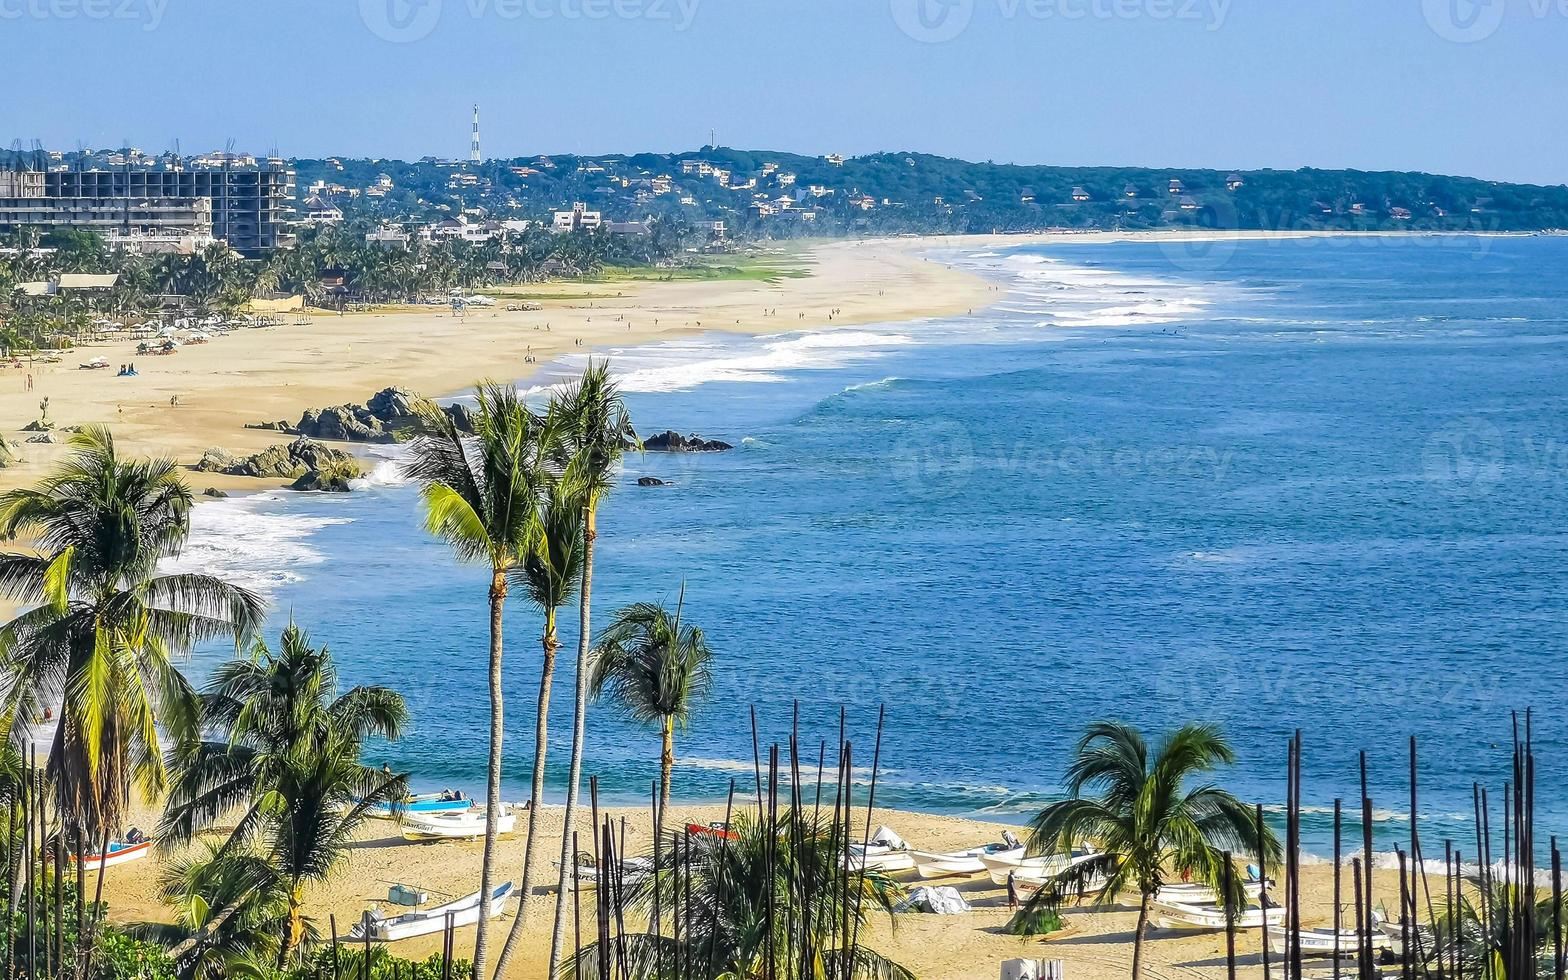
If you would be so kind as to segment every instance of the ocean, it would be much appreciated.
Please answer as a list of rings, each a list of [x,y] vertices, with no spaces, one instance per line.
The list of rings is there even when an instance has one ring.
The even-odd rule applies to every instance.
[[[1064,766],[1086,722],[1111,716],[1137,724],[1151,737],[1189,720],[1220,724],[1241,757],[1215,781],[1279,812],[1290,735],[1304,733],[1305,845],[1325,853],[1334,799],[1359,807],[1358,752],[1366,751],[1381,847],[1408,835],[1408,738],[1419,743],[1422,840],[1473,848],[1472,783],[1499,791],[1508,771],[1512,711],[1534,708],[1539,833],[1568,832],[1568,733],[1561,710],[1568,628],[1568,237],[1329,239],[1045,245],[932,253],[996,282],[998,303],[969,316],[750,338],[718,334],[610,352],[640,432],[675,429],[735,443],[727,454],[633,456],[600,518],[594,623],[625,602],[686,598],[686,617],[704,627],[717,654],[715,696],[677,736],[676,797],[709,801],[753,782],[749,708],[756,708],[763,748],[785,742],[798,704],[804,770],[837,741],[842,710],[862,780],[870,776],[879,707],[887,708],[875,789],[882,804],[1021,822],[1059,794]],[[400,481],[390,446],[359,490],[342,496],[271,493],[202,505],[182,565],[213,570],[265,591],[274,603],[272,634],[291,616],[334,653],[345,681],[393,684],[406,695],[416,723],[409,738],[373,751],[425,787],[482,788],[485,760],[485,575],[421,531],[416,489]],[[507,797],[526,796],[541,619],[519,596],[507,612]],[[609,802],[645,801],[656,773],[657,735],[594,707],[585,767]],[[559,801],[568,752],[576,607],[564,612],[548,801]],[[571,357],[522,384],[535,393],[583,365]],[[197,677],[233,649],[211,647],[194,657]],[[637,488],[645,474],[669,485]]]

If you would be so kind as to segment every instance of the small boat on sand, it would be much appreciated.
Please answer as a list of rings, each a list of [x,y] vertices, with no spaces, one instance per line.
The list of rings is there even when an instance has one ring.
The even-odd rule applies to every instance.
[[[938,853],[913,850],[909,852],[919,875],[926,878],[973,875],[982,873],[988,870],[980,858],[987,855],[1007,861],[1022,859],[1025,852],[1024,844],[1011,845],[1005,842],[989,844],[956,852]]]
[[[125,863],[145,857],[150,853],[154,842],[152,839],[139,837],[128,841],[111,841],[106,851],[102,853],[83,856],[71,855],[70,860],[74,863],[79,862],[84,871],[92,871]]]
[[[1207,884],[1197,883],[1174,883],[1160,886],[1155,896],[1156,900],[1186,905],[1206,906],[1221,904],[1218,892]],[[1254,878],[1249,878],[1240,883],[1248,900],[1256,901],[1262,892],[1264,881]],[[1273,888],[1273,882],[1268,882],[1269,888]]]
[[[1344,930],[1338,933],[1337,942],[1338,955],[1342,958],[1354,957],[1368,938],[1374,951],[1391,947],[1394,941],[1379,930],[1366,937],[1351,930]],[[1336,936],[1332,929],[1303,929],[1300,934],[1300,947],[1304,955],[1333,956],[1336,950]],[[1292,933],[1283,925],[1270,924],[1267,931],[1270,946],[1276,950],[1289,949]]]
[[[1227,927],[1227,916],[1223,907],[1211,905],[1191,905],[1155,899],[1151,904],[1150,921],[1156,928],[1180,931],[1224,931]],[[1236,929],[1252,929],[1283,923],[1285,911],[1283,907],[1273,907],[1266,909],[1251,905],[1236,916],[1235,925]]]
[[[477,924],[479,917],[480,892],[476,891],[446,904],[412,912],[386,919],[373,911],[351,928],[349,938],[362,941],[368,937],[373,942],[392,942],[443,931],[450,915],[454,928]],[[503,914],[507,900],[511,897],[515,887],[512,882],[505,882],[493,890],[490,917],[495,918]]]
[[[604,871],[596,865],[594,855],[582,851],[576,856],[571,873],[567,877],[567,888],[575,890],[587,890],[597,888],[601,880],[605,875]],[[639,857],[622,861],[620,872],[622,883],[628,884],[653,870],[652,858]],[[552,862],[558,869],[560,862]]]
[[[849,853],[843,862],[847,869],[853,871],[878,871],[890,873],[914,869],[915,863],[907,844],[896,832],[885,826],[880,826],[867,842],[849,844]]]
[[[1031,857],[1012,857],[1009,853],[983,854],[980,858],[993,883],[999,886],[1005,886],[1010,875],[1045,878],[1056,875],[1069,868],[1097,855],[1097,851],[1090,849],[1066,854],[1056,854]]]
[[[407,814],[458,812],[472,808],[476,804],[473,800],[453,791],[443,791],[438,793],[431,793],[412,795],[397,804],[381,804],[370,808],[369,815],[384,819],[394,819]]]
[[[403,838],[413,841],[448,840],[465,840],[483,837],[486,832],[486,813],[483,807],[473,807],[462,811],[410,814],[405,815],[401,827]],[[503,807],[498,819],[497,830],[498,834],[510,834],[514,829],[516,816],[509,808]]]

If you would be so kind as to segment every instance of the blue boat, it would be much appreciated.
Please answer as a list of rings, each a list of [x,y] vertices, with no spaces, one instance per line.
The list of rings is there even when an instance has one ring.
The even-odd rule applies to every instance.
[[[369,813],[373,816],[389,819],[405,813],[431,813],[458,812],[470,809],[475,804],[472,799],[448,792],[413,795],[406,798],[399,804],[379,804],[370,808]]]

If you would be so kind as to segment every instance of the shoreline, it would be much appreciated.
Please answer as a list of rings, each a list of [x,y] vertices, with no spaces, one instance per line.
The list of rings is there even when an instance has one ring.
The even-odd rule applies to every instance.
[[[926,880],[904,871],[892,877],[909,889],[922,884],[954,886],[973,909],[966,914],[945,916],[917,913],[871,917],[861,941],[912,969],[920,978],[994,978],[1002,960],[1018,957],[1064,960],[1069,975],[1086,980],[1124,978],[1130,965],[1137,899],[1123,894],[1114,905],[1069,905],[1062,913],[1069,930],[1048,940],[1010,936],[1001,929],[1010,916],[1004,889],[984,875]],[[373,820],[354,848],[347,867],[324,886],[309,889],[307,909],[326,933],[330,915],[342,934],[369,908],[378,904],[389,916],[399,911],[386,903],[386,890],[396,882],[427,888],[434,903],[471,891],[478,878],[482,842],[407,843],[389,821]],[[543,975],[554,903],[554,879],[563,815],[560,805],[541,808],[541,843],[536,856],[548,881],[536,882],[513,976]],[[915,847],[949,851],[997,839],[1010,825],[877,807],[869,817],[869,826],[889,825]],[[1213,976],[1224,968],[1224,934],[1154,931],[1144,947],[1149,968],[1165,978]],[[104,895],[116,924],[167,920],[171,913],[153,898],[162,854],[114,868],[105,876]],[[1303,864],[1303,924],[1310,928],[1332,922],[1333,870],[1331,864]],[[645,854],[652,836],[649,808],[607,806],[600,813],[623,825],[628,853]],[[517,880],[521,867],[523,838],[518,833],[501,839],[498,880]],[[677,822],[704,824],[725,818],[725,804],[671,803]],[[391,944],[391,953],[418,960],[440,951],[442,936],[437,934]],[[1398,871],[1379,868],[1374,875],[1376,901],[1395,906],[1399,893]],[[1238,963],[1257,965],[1262,947],[1259,930],[1238,932]],[[455,949],[460,957],[471,951],[474,928],[458,929]],[[505,934],[517,909],[515,905],[492,924],[492,936]],[[868,819],[864,806],[856,806],[851,823],[858,838]],[[582,892],[584,921],[593,921],[593,892]],[[585,808],[576,829],[587,839],[591,817]],[[756,807],[750,798],[735,803],[736,813]],[[1350,868],[1342,869],[1343,890],[1349,893]]]

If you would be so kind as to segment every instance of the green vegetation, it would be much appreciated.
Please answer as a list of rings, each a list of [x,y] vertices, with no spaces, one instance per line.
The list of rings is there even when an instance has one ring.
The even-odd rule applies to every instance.
[[[292,622],[283,632],[277,654],[258,638],[249,656],[218,667],[200,702],[200,731],[218,735],[210,740],[187,739],[174,751],[175,776],[160,829],[161,847],[178,846],[226,816],[238,814],[232,834],[207,860],[164,884],[167,896],[195,895],[211,920],[191,924],[191,944],[231,944],[235,927],[254,933],[253,921],[275,922],[282,928],[264,929],[269,942],[251,941],[252,948],[274,947],[280,967],[312,936],[303,912],[304,886],[328,878],[347,856],[347,849],[373,807],[394,803],[407,796],[407,776],[375,770],[360,763],[361,750],[369,737],[396,739],[408,723],[402,697],[382,686],[357,687],[338,696],[334,662],[326,648],[314,649],[304,631]],[[244,926],[225,915],[238,915]]]
[[[1083,896],[1093,879],[1103,879],[1101,901],[1114,902],[1119,893],[1133,892],[1141,896],[1134,938],[1132,980],[1141,977],[1142,954],[1151,900],[1170,872],[1193,877],[1225,894],[1226,851],[1254,855],[1264,848],[1270,861],[1278,858],[1281,846],[1266,827],[1260,844],[1259,827],[1248,807],[1228,792],[1206,782],[1192,788],[1186,784],[1236,760],[1234,750],[1215,727],[1191,724],[1173,731],[1152,753],[1138,729],[1119,722],[1107,721],[1088,725],[1066,774],[1067,799],[1047,806],[1031,821],[1030,851],[1034,853],[1072,853],[1074,846],[1092,841],[1102,851],[1097,857],[1075,864],[1039,891],[1011,922],[1015,932],[1030,927],[1042,908],[1053,909],[1069,891]],[[1226,904],[1235,909],[1242,903],[1241,882],[1234,879]]]
[[[838,869],[843,843],[842,831],[806,809],[789,809],[771,821],[744,811],[733,819],[728,839],[696,839],[671,834],[652,872],[627,884],[619,909],[663,917],[660,933],[624,933],[614,938],[616,964],[636,977],[663,977],[660,966],[679,963],[681,976],[710,978],[781,976],[845,977],[884,980],[913,980],[912,972],[855,940],[860,927],[875,913],[890,915],[901,888],[879,871],[845,876]],[[567,976],[605,980],[597,941],[566,962]],[[684,931],[675,927],[676,880],[681,887],[679,902],[688,908]],[[811,973],[797,970],[800,963],[812,964]]]
[[[713,655],[700,628],[683,622],[684,590],[674,612],[658,604],[641,602],[617,611],[609,627],[602,632],[593,656],[590,685],[592,697],[611,701],[632,721],[658,726],[661,738],[659,803],[654,829],[655,835],[662,836],[670,800],[675,728],[686,724],[693,709],[711,693],[712,677],[709,665]]]

